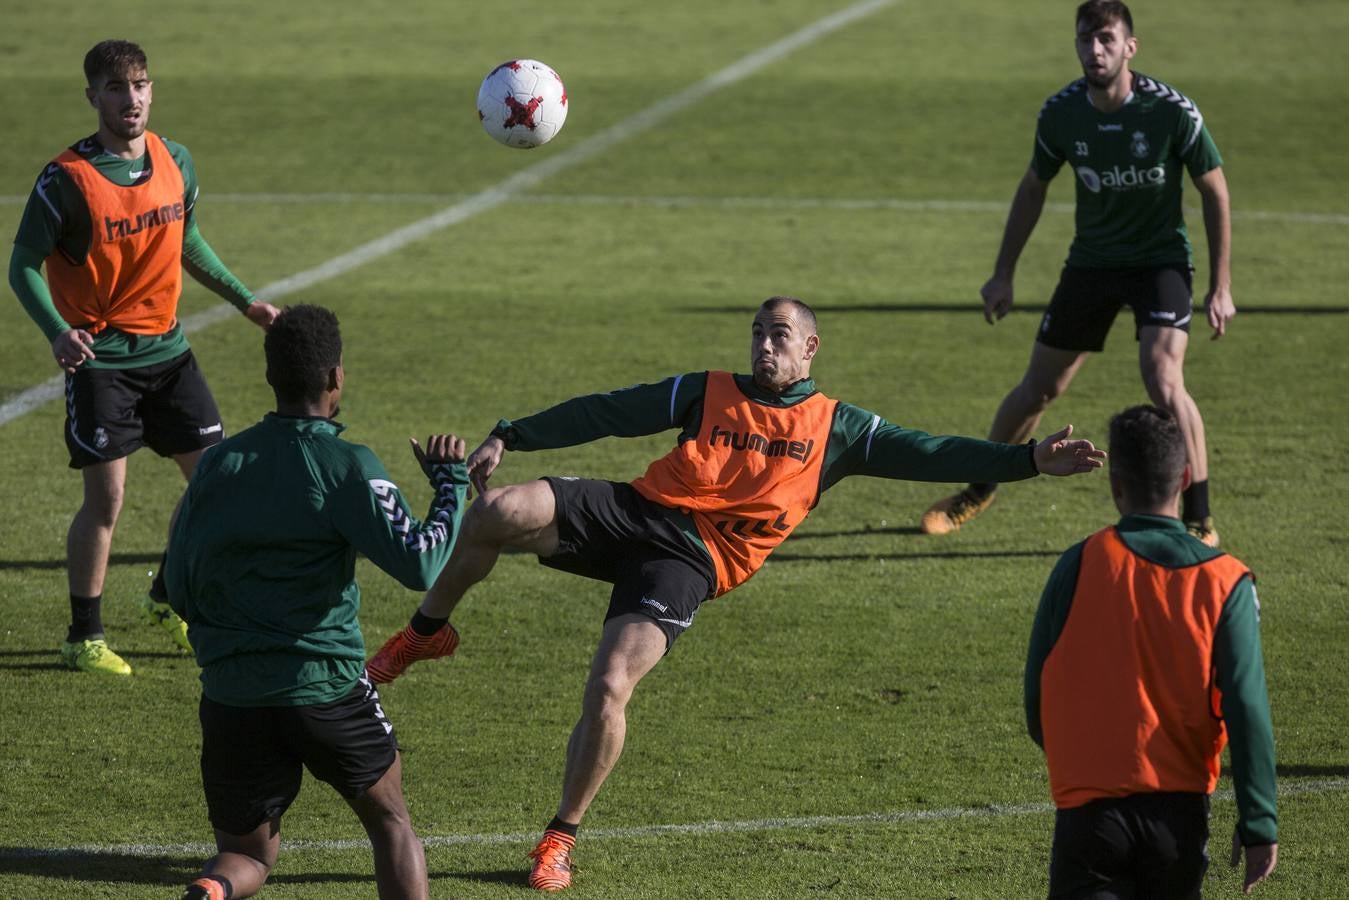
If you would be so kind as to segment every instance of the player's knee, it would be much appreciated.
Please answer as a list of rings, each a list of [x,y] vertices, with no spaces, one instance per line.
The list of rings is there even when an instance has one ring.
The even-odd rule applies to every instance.
[[[120,486],[107,486],[85,492],[83,506],[81,512],[84,518],[91,523],[100,526],[110,528],[116,524],[124,502],[124,492]]]
[[[1151,402],[1162,409],[1173,411],[1186,392],[1182,372],[1179,367],[1169,366],[1157,366],[1143,372],[1144,386]]]
[[[469,510],[469,520],[465,527],[481,538],[507,540],[522,530],[534,530],[546,524],[548,511],[543,500],[551,501],[551,491],[544,482],[529,482],[523,484],[491,489],[482,494]],[[541,485],[546,496],[539,489]]]
[[[583,704],[585,712],[589,715],[603,719],[623,715],[627,703],[631,695],[633,686],[625,679],[613,673],[605,672],[592,674],[587,682]]]

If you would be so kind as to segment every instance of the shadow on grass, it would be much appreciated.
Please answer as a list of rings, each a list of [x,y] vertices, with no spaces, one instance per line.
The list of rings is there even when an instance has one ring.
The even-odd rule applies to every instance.
[[[33,650],[8,650],[0,651],[0,671],[44,671],[55,670],[66,671],[66,666],[57,659],[57,649],[54,643],[52,647]],[[188,655],[170,650],[168,651],[136,652],[125,652],[121,654],[130,661],[160,659],[189,659]],[[5,852],[4,848],[0,848],[0,857]]]
[[[522,887],[527,887],[528,872],[522,869],[512,869],[508,870],[451,872],[428,872],[429,881],[435,881],[439,879],[449,879],[484,884],[516,885]]]
[[[0,847],[0,874],[22,875],[88,882],[146,884],[185,885],[197,874],[203,860],[195,857],[153,856],[139,856],[97,851],[47,850],[19,847]]]
[[[56,559],[31,560],[15,559],[0,559],[0,571],[9,570],[63,570],[66,566],[66,560],[63,556]],[[139,564],[158,565],[163,553],[112,553],[109,559],[109,565],[124,564]]]
[[[879,303],[827,304],[811,304],[817,315],[836,313],[940,313],[945,312],[982,315],[982,305],[950,302],[942,303]],[[1277,306],[1241,305],[1238,311],[1244,315],[1341,315],[1349,313],[1349,306]],[[746,315],[750,306],[718,306],[696,307],[681,307],[680,312],[689,314],[718,313]],[[1027,304],[1017,303],[1015,310],[1025,313],[1044,313],[1048,304]]]

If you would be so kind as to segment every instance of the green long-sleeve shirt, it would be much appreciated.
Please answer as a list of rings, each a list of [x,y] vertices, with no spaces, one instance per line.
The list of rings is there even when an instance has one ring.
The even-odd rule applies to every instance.
[[[860,475],[930,482],[1011,482],[1035,476],[1032,448],[956,436],[936,436],[892,424],[876,414],[848,403],[838,402],[826,447],[820,486],[821,493],[848,475]],[[678,442],[695,438],[701,424],[707,371],[674,376],[652,384],[641,384],[607,393],[579,396],[520,420],[501,419],[494,432],[509,450],[528,451],[569,447],[609,436],[636,437],[679,428]],[[754,402],[784,407],[803,401],[817,390],[813,380],[804,378],[778,395],[759,387],[749,375],[734,375],[736,386]],[[706,550],[692,522],[681,518],[681,527],[694,543]]]
[[[187,622],[206,697],[233,706],[285,706],[329,702],[346,694],[364,669],[365,649],[357,618],[361,593],[353,575],[358,552],[410,589],[427,590],[447,562],[457,535],[468,483],[463,462],[430,466],[435,496],[425,520],[419,523],[376,456],[367,448],[338,438],[342,425],[323,418],[292,418],[269,413],[261,422],[207,450],[192,477],[171,535],[165,574],[170,604]]]
[[[93,229],[89,210],[83,194],[60,165],[49,164],[40,176],[31,191],[16,235],[8,271],[9,284],[31,318],[50,342],[77,323],[67,323],[57,311],[42,272],[43,263],[54,252],[61,252],[71,259],[83,259],[92,245]],[[197,281],[243,311],[255,297],[228,269],[199,232],[194,213],[199,190],[194,166],[186,146],[165,139],[164,144],[180,170],[184,184],[184,228],[182,254],[183,268]],[[92,368],[124,368],[150,365],[177,357],[188,349],[188,341],[177,323],[164,335],[132,335],[109,327],[95,336],[93,347],[96,358],[85,363]],[[108,153],[92,135],[71,147],[92,165],[100,174],[114,184],[129,187],[152,175],[149,153],[133,161]]]
[[[1247,846],[1277,842],[1276,783],[1274,744],[1259,630],[1259,607],[1253,580],[1246,576],[1239,581],[1224,606],[1214,634],[1213,659],[1227,734],[1242,840]],[[1053,569],[1042,594],[1033,625],[1024,677],[1025,712],[1028,731],[1037,744],[1043,745],[1040,698],[1042,669],[1066,624],[1077,585],[1084,541],[1066,551]],[[1190,536],[1181,521],[1161,515],[1128,515],[1115,526],[1122,541],[1134,553],[1158,565],[1175,568],[1199,564],[1221,554]]]

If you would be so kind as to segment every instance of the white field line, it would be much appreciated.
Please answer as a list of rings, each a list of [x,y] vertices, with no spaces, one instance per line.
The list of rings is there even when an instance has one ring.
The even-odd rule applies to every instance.
[[[1008,202],[949,199],[908,200],[895,198],[687,196],[523,193],[506,198],[502,202],[529,205],[574,205],[695,208],[822,210],[866,211],[1006,213]],[[465,201],[473,195],[394,192],[367,192],[269,193],[211,193],[203,197],[210,203],[237,205],[310,205],[343,204],[435,205]],[[1315,225],[1349,226],[1349,214],[1238,209],[1232,211],[1233,220]],[[1074,205],[1067,203],[1046,203],[1045,210],[1057,214],[1074,213]],[[0,196],[0,204],[23,204],[26,197]],[[1198,207],[1186,207],[1185,214],[1196,221],[1203,215]]]
[[[275,301],[337,277],[435,233],[494,208],[557,173],[591,159],[627,139],[651,129],[716,92],[737,83],[806,46],[894,4],[898,0],[864,0],[814,22],[788,36],[747,55],[723,69],[564,150],[548,153],[540,162],[522,169],[498,184],[459,200],[430,216],[396,230],[313,267],[267,285],[257,292],[262,299]],[[0,404],[0,427],[63,394],[65,376],[56,376]],[[183,320],[184,330],[190,334],[238,314],[232,305],[223,303]]]
[[[585,841],[636,839],[671,834],[707,835],[817,829],[853,826],[869,826],[962,819],[996,819],[1052,813],[1054,806],[1048,802],[1010,805],[989,804],[980,806],[886,812],[852,815],[787,817],[746,820],[711,820],[692,823],[585,829]],[[143,858],[187,856],[204,857],[215,853],[214,844],[200,843],[161,844],[135,843],[127,844],[85,844],[62,847],[0,847],[0,859],[68,858],[92,855]],[[428,849],[466,845],[531,844],[538,838],[538,832],[423,836],[422,842]],[[283,841],[282,850],[288,853],[342,851],[369,848],[369,841],[363,838]],[[1278,794],[1282,798],[1324,794],[1349,790],[1349,779],[1333,778],[1281,784]],[[1228,802],[1233,800],[1232,790],[1217,791],[1214,798]],[[1219,823],[1214,832],[1221,834],[1227,823]]]

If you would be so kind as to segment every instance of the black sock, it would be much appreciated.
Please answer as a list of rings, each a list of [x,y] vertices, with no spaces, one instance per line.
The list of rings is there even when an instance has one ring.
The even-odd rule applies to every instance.
[[[67,642],[72,643],[104,635],[101,619],[101,594],[93,597],[82,597],[70,594],[71,622],[68,631]]]
[[[434,634],[447,623],[449,617],[437,618],[427,617],[418,610],[414,614],[409,625],[416,634],[424,636],[430,636]]]
[[[1194,482],[1182,493],[1183,520],[1187,522],[1200,522],[1211,515],[1209,506],[1208,487],[1208,480],[1200,482]]]
[[[221,885],[227,900],[233,896],[232,882],[228,878],[218,875],[204,875],[199,877],[185,890],[181,900],[205,900],[209,895],[204,887],[199,886],[199,882],[205,880],[214,881]]]
[[[152,583],[149,589],[149,596],[155,601],[161,603],[166,603],[168,598],[164,578],[164,572],[167,556],[167,550],[161,556],[158,569],[154,576]]]
[[[991,494],[997,490],[998,483],[971,483],[968,489],[970,493],[974,494],[977,499],[982,500],[986,498]]]
[[[554,817],[545,830],[558,832],[576,838],[580,823],[569,823],[563,822],[559,817]]]

